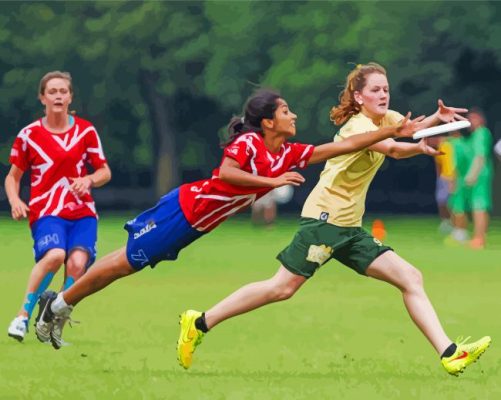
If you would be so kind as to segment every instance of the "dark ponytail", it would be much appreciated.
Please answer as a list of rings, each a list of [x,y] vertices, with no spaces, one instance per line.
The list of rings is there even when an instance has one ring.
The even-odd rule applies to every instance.
[[[273,119],[276,110],[278,106],[277,100],[281,98],[279,93],[270,89],[259,89],[246,102],[243,112],[244,116],[233,116],[227,127],[227,139],[221,142],[221,147],[225,147],[236,139],[240,135],[247,132],[255,132],[262,135],[261,121],[264,119]]]

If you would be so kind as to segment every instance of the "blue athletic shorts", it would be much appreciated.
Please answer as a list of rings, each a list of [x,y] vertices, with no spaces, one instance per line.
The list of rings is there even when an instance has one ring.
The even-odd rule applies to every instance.
[[[97,229],[97,219],[94,217],[86,217],[74,220],[68,220],[54,216],[46,216],[36,221],[31,228],[34,247],[35,261],[37,262],[50,250],[56,248],[63,249],[66,253],[67,258],[74,249],[80,249],[85,251],[89,254],[89,258],[86,269],[95,261],[96,255]]]
[[[438,206],[447,206],[450,194],[449,193],[449,181],[441,177],[438,177],[436,181],[435,199]]]
[[[159,262],[163,260],[175,260],[181,250],[204,234],[204,233],[192,228],[186,219],[180,207],[179,200],[179,189],[177,188],[162,197],[154,207],[145,211],[132,220],[128,221],[124,227],[129,233],[126,250],[127,257],[130,264],[135,270],[140,270],[149,265],[153,268]]]

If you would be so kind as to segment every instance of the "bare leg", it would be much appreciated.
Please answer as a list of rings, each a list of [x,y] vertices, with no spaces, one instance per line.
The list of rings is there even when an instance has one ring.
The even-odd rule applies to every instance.
[[[452,215],[454,215],[453,221],[454,221],[453,225],[454,227],[451,233],[451,238],[458,242],[463,243],[468,239],[468,233],[467,229],[468,225],[468,219],[466,213],[461,213]]]
[[[485,243],[486,237],[489,221],[489,214],[485,211],[473,211],[474,232],[474,236],[473,240],[477,239],[476,240],[483,244]]]
[[[245,313],[270,303],[288,299],[298,290],[307,279],[302,276],[293,274],[281,265],[276,274],[271,278],[265,281],[255,282],[242,287],[228,296],[205,313],[206,326],[210,329],[226,319]]]
[[[403,297],[404,303],[410,316],[414,322],[434,347],[440,356],[452,342],[447,336],[444,331],[433,307],[424,290],[422,276],[421,272],[392,251],[387,251],[374,260],[367,270],[367,275],[369,276],[389,283],[401,290]]]
[[[275,222],[276,218],[277,211],[277,207],[275,202],[264,208],[264,216],[263,214],[265,224],[267,225],[271,225]]]
[[[461,213],[459,214],[455,214],[454,219],[454,224],[456,228],[463,229],[467,229],[468,223],[468,219],[466,215],[467,214]]]
[[[446,220],[451,218],[451,217],[447,204],[439,204],[438,206],[439,216],[442,220]]]
[[[130,265],[127,259],[126,254],[125,247],[124,247],[105,256],[96,262],[95,265],[72,286],[63,292],[63,297],[66,303],[70,305],[75,305],[84,298],[102,289],[110,284],[117,279],[127,276],[136,272]]]
[[[87,264],[89,259],[89,254],[85,251],[80,249],[76,249],[71,252],[66,263],[65,275],[65,279],[64,283],[63,290],[67,289],[72,286],[74,282],[81,278],[85,272]]]
[[[31,314],[41,292],[46,289],[52,279],[53,275],[57,272],[64,261],[66,253],[63,249],[56,249],[58,248],[50,250],[37,262],[33,268],[30,276],[25,294],[25,302],[19,311],[18,316],[30,317]],[[43,288],[39,287],[43,284]],[[47,280],[44,284],[44,280]]]

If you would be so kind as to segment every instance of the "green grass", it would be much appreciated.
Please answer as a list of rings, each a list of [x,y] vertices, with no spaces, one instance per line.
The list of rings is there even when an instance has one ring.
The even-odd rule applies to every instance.
[[[488,334],[493,337],[493,345],[480,361],[458,378],[446,375],[431,347],[409,319],[397,290],[383,283],[362,277],[334,261],[323,266],[314,278],[291,300],[264,308],[223,323],[207,336],[196,354],[193,367],[186,372],[177,365],[175,348],[178,332],[178,314],[186,308],[205,309],[245,283],[270,277],[278,267],[275,256],[290,240],[295,230],[295,221],[282,221],[271,230],[252,227],[247,220],[230,221],[183,251],[177,263],[164,263],[118,282],[82,302],[72,315],[83,323],[65,330],[65,339],[73,344],[58,351],[36,341],[33,328],[22,345],[8,338],[5,331],[20,305],[32,264],[31,241],[26,223],[17,223],[0,218],[1,251],[0,286],[1,294],[0,325],[6,329],[0,337],[0,399],[372,399],[501,399],[501,321],[499,317],[501,270],[501,220],[493,222],[487,251],[479,252],[444,247],[436,229],[437,221],[430,218],[386,218],[387,240],[403,257],[423,271],[427,291],[449,335],[454,338],[461,333],[475,338]],[[121,228],[124,219],[104,216],[99,227],[99,253],[103,255],[125,243],[125,233]],[[59,274],[52,286],[59,287],[62,278]]]

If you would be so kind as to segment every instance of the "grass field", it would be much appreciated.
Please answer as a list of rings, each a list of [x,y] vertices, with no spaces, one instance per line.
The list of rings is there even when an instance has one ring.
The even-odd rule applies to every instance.
[[[290,241],[295,229],[295,220],[281,221],[272,229],[254,228],[245,220],[230,221],[183,251],[176,263],[164,263],[118,282],[81,303],[72,316],[83,323],[65,330],[65,339],[73,344],[58,351],[36,341],[33,327],[22,345],[7,337],[6,330],[20,305],[32,262],[31,241],[26,223],[17,223],[0,218],[2,264],[0,270],[0,325],[5,332],[0,337],[0,399],[369,399],[501,399],[501,320],[499,316],[501,271],[501,220],[493,221],[488,250],[481,252],[444,247],[433,218],[385,218],[389,244],[424,273],[426,288],[449,336],[470,335],[474,339],[487,334],[493,336],[493,344],[481,360],[458,378],[445,374],[433,350],[408,317],[398,291],[388,285],[358,275],[334,261],[323,266],[312,280],[291,300],[270,306],[223,323],[211,332],[197,351],[193,367],[186,372],[177,365],[175,348],[178,332],[178,314],[186,308],[205,309],[241,285],[271,276],[279,266],[273,257]],[[103,255],[125,243],[125,232],[121,228],[124,218],[103,216],[99,230],[99,254]],[[52,286],[60,286],[62,278],[59,274]]]

